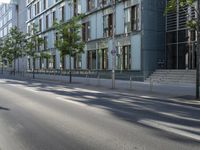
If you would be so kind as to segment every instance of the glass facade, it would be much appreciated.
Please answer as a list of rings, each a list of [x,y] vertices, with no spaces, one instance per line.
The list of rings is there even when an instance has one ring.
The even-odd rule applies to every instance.
[[[190,17],[194,17],[195,11],[194,13],[194,9],[186,6],[182,8],[177,8],[176,12],[174,12],[167,14],[166,23],[166,31],[167,29],[166,36],[166,57],[167,63],[166,65],[167,69],[195,69],[196,67],[196,52],[195,47],[196,35],[195,31],[188,29],[187,23],[188,17],[187,12],[191,13]]]

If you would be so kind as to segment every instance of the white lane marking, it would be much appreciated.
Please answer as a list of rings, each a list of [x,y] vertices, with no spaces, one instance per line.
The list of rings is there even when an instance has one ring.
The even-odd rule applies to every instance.
[[[4,80],[0,80],[0,83],[6,83],[6,81]]]
[[[85,97],[83,98],[92,99],[97,99],[97,97],[88,95],[82,97]]]
[[[168,132],[179,135],[180,136],[181,136],[195,140],[200,141],[200,136],[198,135],[199,133],[199,129],[194,129],[194,130],[190,127],[178,125],[171,124],[159,121],[152,120],[148,119],[144,120],[137,121],[140,123],[154,128],[155,128]],[[187,130],[189,129],[191,131],[197,131],[198,133],[196,134],[186,131],[183,130]]]
[[[56,97],[56,99],[64,102],[75,104],[81,106],[85,106],[87,105],[80,102],[78,102],[74,100],[67,99],[63,97]]]
[[[23,88],[23,89],[31,92],[35,92],[35,93],[40,91],[37,91],[37,90],[30,87],[27,87],[23,85],[17,84],[9,84],[10,86],[19,87]]]
[[[24,87],[24,89],[31,92],[36,92],[34,93],[40,92],[35,89],[33,89],[29,87]]]
[[[8,84],[8,85],[16,87],[22,87],[22,85],[16,84]]]
[[[93,93],[97,94],[101,94],[102,92],[95,90],[88,89],[78,88],[74,88],[75,90],[85,92]]]
[[[149,99],[155,99],[157,97],[147,96],[140,96],[138,97]]]

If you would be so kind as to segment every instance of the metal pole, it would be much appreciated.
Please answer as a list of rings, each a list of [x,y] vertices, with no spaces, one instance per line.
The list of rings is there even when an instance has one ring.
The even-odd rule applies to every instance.
[[[116,9],[115,7],[116,7],[115,3],[117,2],[113,1],[112,5],[113,13],[113,36],[112,34],[113,42],[112,57],[112,89],[116,88],[115,87],[115,60],[116,52],[115,41],[115,37],[116,23],[115,24],[116,18],[115,19],[116,15],[116,11],[115,13]]]
[[[2,62],[2,75],[3,73],[3,60]]]
[[[198,19],[197,34],[197,41],[196,56],[197,61],[196,59],[197,62],[196,71],[196,99],[199,99],[199,58],[200,44],[199,46],[200,42],[200,25],[199,24],[200,18],[199,14],[197,14],[198,16],[197,15]],[[198,13],[200,9],[200,0],[198,0],[198,3],[197,6],[198,4],[197,8]]]
[[[69,75],[70,77],[69,82],[72,83],[72,72],[71,59],[71,50],[70,50],[69,63]]]
[[[69,83],[72,83],[72,65],[71,67],[72,63],[71,65],[72,61],[71,63],[72,51],[72,49],[70,49],[69,62]],[[70,20],[72,17],[72,2],[70,1],[68,2],[70,6]]]

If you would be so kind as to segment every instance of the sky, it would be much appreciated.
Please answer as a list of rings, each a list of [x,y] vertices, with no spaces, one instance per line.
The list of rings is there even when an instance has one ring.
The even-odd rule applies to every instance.
[[[0,3],[9,3],[11,1],[9,0],[0,0]]]

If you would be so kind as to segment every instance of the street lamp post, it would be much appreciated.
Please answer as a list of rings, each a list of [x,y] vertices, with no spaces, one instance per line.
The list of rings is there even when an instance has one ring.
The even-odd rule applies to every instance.
[[[71,63],[72,59],[71,56],[72,58],[72,49],[70,49],[69,58],[69,83],[72,83],[72,61]],[[70,0],[68,0],[68,3],[70,7],[70,20],[72,17],[72,1]]]
[[[3,75],[3,65],[4,67],[3,63],[3,59],[1,63],[2,67],[1,65],[2,69],[1,67],[2,70],[1,71]]]
[[[113,39],[112,43],[112,47],[113,47],[111,52],[112,54],[112,89],[116,88],[115,87],[115,66],[116,52],[115,39],[116,25],[116,17],[115,19],[116,15],[116,2],[114,1],[112,2],[113,16],[113,30],[112,41]]]
[[[196,56],[196,60],[197,58],[196,63],[197,63],[196,68],[196,99],[199,99],[199,61],[200,55],[199,57],[200,47],[200,27],[199,23],[200,19],[200,15],[198,12],[197,17],[198,22],[197,20],[198,24],[197,25],[197,41]],[[200,0],[198,0],[197,3],[197,9],[199,13],[200,7]]]

